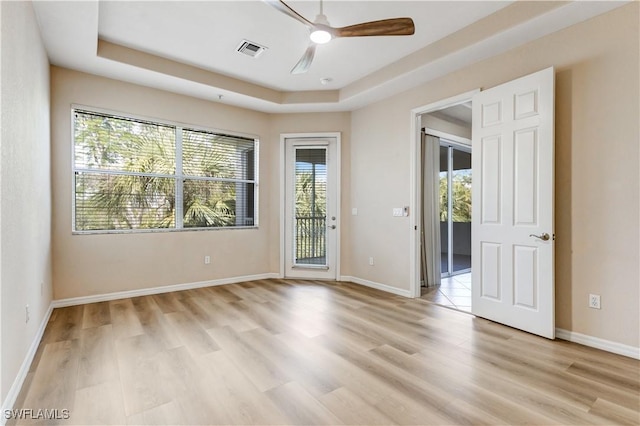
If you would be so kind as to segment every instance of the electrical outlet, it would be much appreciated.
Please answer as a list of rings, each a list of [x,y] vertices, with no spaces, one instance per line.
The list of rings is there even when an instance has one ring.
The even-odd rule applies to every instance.
[[[369,257],[369,265],[373,266],[374,264],[374,259],[373,257]]]
[[[601,309],[601,302],[600,295],[593,294],[589,294],[589,307],[592,308],[597,309]]]
[[[30,319],[29,305],[26,305],[25,308],[25,322],[28,323]]]
[[[209,256],[205,256],[204,259],[204,264],[208,265],[209,264],[211,263],[211,257]]]

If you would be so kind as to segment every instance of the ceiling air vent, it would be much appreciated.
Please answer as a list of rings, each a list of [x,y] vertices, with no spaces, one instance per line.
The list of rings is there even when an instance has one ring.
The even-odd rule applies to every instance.
[[[258,57],[263,51],[267,49],[266,47],[253,42],[247,40],[243,40],[237,48],[236,50],[239,52],[254,58]]]

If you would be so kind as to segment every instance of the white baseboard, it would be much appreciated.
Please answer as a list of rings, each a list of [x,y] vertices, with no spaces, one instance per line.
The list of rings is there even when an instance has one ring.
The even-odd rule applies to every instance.
[[[371,281],[351,276],[341,276],[340,279],[342,281],[346,281],[376,289],[390,293],[410,298],[412,297],[410,290],[401,289],[384,284]]]
[[[636,359],[640,359],[640,348],[622,344],[615,342],[587,335],[558,328],[556,328],[556,337],[560,339],[603,350],[609,352],[625,356]]]
[[[13,409],[16,400],[22,388],[32,362],[34,358],[53,310],[53,305],[50,304],[43,318],[25,357],[19,371],[2,404],[2,409],[0,419],[0,425],[5,425],[7,420],[4,414],[5,410],[9,410]]]
[[[267,273],[255,275],[226,278],[206,281],[181,284],[163,286],[117,292],[95,295],[55,300],[52,303],[53,308],[65,307],[85,304],[143,296],[192,289],[238,283],[257,280],[275,278],[279,277],[279,273]]]

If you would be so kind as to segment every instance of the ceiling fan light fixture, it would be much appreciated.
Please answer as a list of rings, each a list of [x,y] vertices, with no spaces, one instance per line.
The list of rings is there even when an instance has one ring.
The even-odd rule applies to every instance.
[[[317,44],[323,44],[327,43],[332,40],[332,35],[327,31],[320,29],[315,29],[317,30],[312,31],[310,35],[310,40]]]
[[[375,36],[400,36],[413,35],[415,32],[415,26],[413,20],[407,17],[403,18],[395,18],[364,22],[344,27],[332,27],[323,11],[323,0],[319,0],[320,5],[319,12],[314,22],[312,22],[303,16],[286,3],[285,0],[262,0],[268,3],[281,12],[305,25],[310,31],[310,43],[307,49],[301,58],[291,71],[291,74],[301,74],[307,72],[313,59],[317,45],[327,43],[334,38]]]

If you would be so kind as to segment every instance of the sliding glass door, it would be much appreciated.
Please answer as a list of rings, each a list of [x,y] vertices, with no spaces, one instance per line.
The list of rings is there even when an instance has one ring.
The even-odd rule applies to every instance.
[[[440,203],[441,267],[442,276],[449,276],[470,271],[471,267],[471,154],[470,148],[441,139],[440,154],[440,190],[439,195]]]

